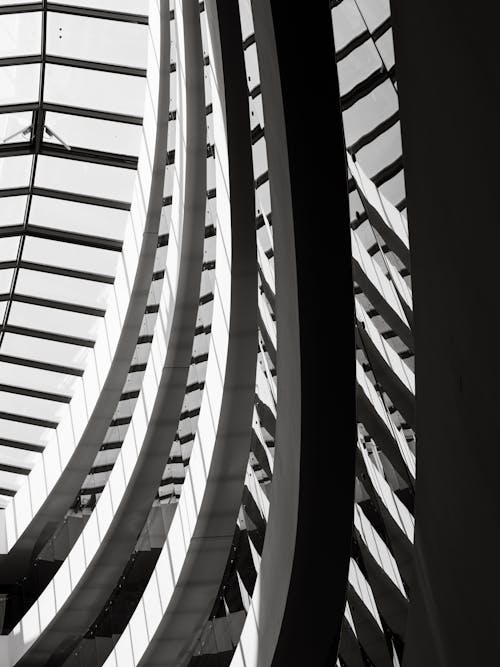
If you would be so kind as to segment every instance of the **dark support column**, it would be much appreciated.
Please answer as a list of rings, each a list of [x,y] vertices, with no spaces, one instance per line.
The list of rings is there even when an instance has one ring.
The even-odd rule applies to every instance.
[[[258,665],[313,665],[317,667],[334,664],[344,609],[351,538],[354,480],[355,413],[354,314],[345,154],[329,2],[309,2],[302,12],[280,1],[254,0],[253,5],[265,117],[276,253],[278,345],[278,416],[276,454],[270,517],[261,569]],[[277,51],[273,51],[273,25]]]
[[[498,208],[500,137],[499,113],[498,32],[500,17],[498,3],[488,1],[477,5],[449,0],[425,0],[415,3],[392,0],[393,20],[407,190],[414,303],[414,328],[416,359],[417,479],[416,508],[416,579],[413,586],[403,667],[487,665],[498,664],[499,600],[499,551],[497,535],[500,525],[498,478],[500,458],[496,418],[500,403],[500,356],[497,350],[500,315],[498,303],[500,232]]]

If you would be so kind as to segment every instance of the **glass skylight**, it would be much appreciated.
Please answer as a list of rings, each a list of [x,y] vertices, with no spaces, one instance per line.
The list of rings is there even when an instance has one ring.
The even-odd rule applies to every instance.
[[[41,3],[0,0],[0,460],[30,470],[57,424],[65,403],[71,400],[74,383],[79,381],[102,325],[128,220],[141,141],[147,54],[147,0],[67,0],[63,3],[51,2],[46,10]],[[22,473],[3,473],[0,482],[0,506],[16,493],[23,480]]]

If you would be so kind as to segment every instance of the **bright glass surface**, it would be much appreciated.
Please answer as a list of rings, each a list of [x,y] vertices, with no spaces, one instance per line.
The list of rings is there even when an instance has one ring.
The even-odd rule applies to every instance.
[[[83,338],[89,340],[94,340],[99,322],[99,318],[87,315],[29,304],[13,302],[11,308],[9,320],[10,325],[23,327],[35,330],[40,330],[78,338]]]
[[[127,211],[101,206],[80,203],[35,195],[32,200],[30,215],[30,223],[36,225],[110,239],[123,239],[124,231],[127,220]],[[0,212],[2,201],[0,198]]]
[[[30,102],[36,102],[38,98],[39,88],[40,64],[28,64],[26,65],[12,65],[0,67],[0,105]]]
[[[25,194],[20,196],[12,196],[0,198],[0,226],[3,227],[15,225],[19,225],[23,223],[26,207],[27,197]]]
[[[65,276],[50,274],[21,268],[18,275],[15,293],[58,301],[69,304],[75,304],[101,309],[105,307],[110,288],[108,284],[101,283]],[[2,284],[2,271],[0,275],[0,289]]]
[[[0,271],[0,295],[3,295],[9,292],[10,287],[14,271],[13,269],[5,269]]]
[[[15,236],[11,237],[6,237],[1,239],[0,246],[0,262],[12,261],[16,259],[18,251],[20,238],[19,236]]]
[[[144,25],[77,16],[68,14],[49,12],[47,24],[47,53],[58,56],[90,61],[142,68],[146,67],[147,50],[144,35],[148,28]]]
[[[58,158],[40,155],[38,159],[35,182],[35,186],[104,198],[126,201],[131,198],[132,190],[136,171],[69,159]],[[0,170],[0,183],[2,178]]]
[[[45,91],[45,100],[54,103],[80,107],[86,109],[92,109],[138,116],[142,115],[144,103],[145,80],[140,77],[48,64],[46,68]]]
[[[15,225],[25,228],[27,234],[0,237],[0,322],[8,314],[7,329],[0,338],[0,353],[6,361],[0,362],[0,381],[3,385],[69,396],[80,379],[66,369],[84,370],[92,348],[78,344],[78,338],[93,342],[103,330],[103,321],[120,255],[120,244],[130,223],[128,211],[100,204],[132,201],[136,174],[133,158],[138,157],[144,132],[140,124],[145,100],[148,27],[141,22],[121,21],[124,12],[147,16],[149,0],[67,0],[58,4],[60,11],[48,10],[44,46],[42,42],[42,11],[0,13],[0,58],[10,58],[10,65],[0,65],[0,192],[22,187],[24,193],[0,195],[0,229]],[[66,404],[0,390],[0,413],[12,413],[58,422]],[[0,437],[44,445],[54,430],[0,418]],[[15,58],[39,57],[44,50],[50,58],[68,59],[67,64],[15,64]],[[0,484],[15,492],[24,478],[8,474],[1,477]],[[69,336],[67,343],[48,340],[39,335]],[[13,448],[14,454],[21,462],[34,454]],[[51,365],[51,370],[23,365],[22,361]],[[83,196],[97,199],[94,205],[71,200]],[[10,0],[0,0],[0,6],[28,4],[29,0],[15,3]],[[103,11],[100,16],[84,16],[86,9]],[[40,141],[44,148],[34,161],[33,154]],[[33,192],[32,187],[47,189],[46,197]],[[45,70],[44,86],[40,87],[40,71]],[[13,333],[12,327],[22,327],[26,332]],[[111,244],[112,251],[93,246]],[[68,5],[76,9],[75,13],[66,13]],[[78,311],[97,308],[94,314]],[[62,191],[69,200],[56,197]],[[0,463],[7,461],[1,449]],[[16,358],[19,363],[8,363],[8,358]],[[137,120],[129,124],[128,116]],[[42,233],[46,238],[31,235]]]
[[[97,248],[82,246],[81,245],[27,236],[25,242],[23,260],[45,264],[51,266],[62,267],[79,271],[84,271],[106,275],[113,275],[118,253]]]
[[[19,113],[10,113],[0,114],[0,146],[5,140],[9,140],[5,143],[20,142],[27,142],[30,138],[30,134],[29,132],[25,135],[17,133],[31,126],[32,122],[32,112],[21,112]],[[17,136],[11,136],[15,134]]]
[[[4,338],[2,345],[2,353],[10,356],[17,357],[21,356],[28,360],[38,361],[45,363],[71,367],[77,369],[83,369],[89,352],[89,348],[79,346],[67,343],[63,343],[29,336],[7,333]]]
[[[22,366],[15,364],[0,362],[0,376],[2,379],[2,383],[18,387],[29,388],[34,390],[53,393],[67,396],[71,394],[72,386],[74,383],[74,376],[70,376],[55,372]]]
[[[63,404],[49,400],[0,391],[0,404],[5,411],[18,415],[31,417],[42,420],[47,420],[52,421],[56,420],[62,408]]]
[[[35,54],[39,54],[41,47],[41,12],[27,12],[16,14],[6,14],[0,15],[0,57],[10,57],[18,55]]]
[[[34,425],[21,423],[0,418],[0,438],[39,445],[44,445],[51,436],[52,434],[52,429],[47,428]]]
[[[137,156],[139,151],[142,133],[141,126],[65,114],[56,113],[48,111],[46,115],[46,124],[52,129],[71,146],[79,147],[114,153]],[[50,143],[60,144],[55,138],[46,136],[45,140]]]
[[[19,156],[0,157],[0,182],[2,189],[21,187],[28,187],[33,158],[32,154]]]

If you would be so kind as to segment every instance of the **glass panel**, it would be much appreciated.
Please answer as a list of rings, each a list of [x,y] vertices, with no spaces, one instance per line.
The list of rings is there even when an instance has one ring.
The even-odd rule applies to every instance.
[[[48,363],[56,364],[78,369],[84,369],[87,357],[90,352],[90,348],[84,348],[79,346],[15,334],[7,333],[3,339],[2,348],[2,353],[8,355]]]
[[[2,189],[21,187],[28,187],[29,185],[33,155],[22,155],[20,156],[12,156],[0,158],[0,185]]]
[[[105,308],[111,285],[63,276],[22,269],[20,269],[16,285],[16,293],[51,299],[67,303],[86,305],[92,307]],[[8,272],[3,270],[0,274],[0,290],[2,283],[2,274]]]
[[[0,471],[0,488],[5,489],[9,489],[13,491],[17,491],[22,485],[25,480],[25,476],[20,474],[3,471]]]
[[[10,57],[29,54],[39,54],[41,45],[41,12],[26,12],[0,15],[0,57]]]
[[[80,147],[127,155],[138,155],[139,151],[142,132],[142,127],[125,123],[113,122],[90,118],[47,112],[46,117],[46,124],[71,146]],[[56,138],[45,136],[44,140],[48,142],[59,143]]]
[[[45,82],[45,101],[85,108],[142,116],[144,104],[145,78],[63,66],[47,64]]]
[[[359,8],[359,10],[366,22],[371,33],[388,18],[390,17],[390,9],[389,0],[378,0],[377,2],[373,2],[370,0],[357,0]]]
[[[380,57],[373,41],[369,40],[356,48],[351,54],[340,61],[337,65],[340,93],[342,95],[349,91],[381,67],[382,63]]]
[[[2,238],[0,242],[0,262],[11,261],[16,259],[19,247],[20,236],[15,236],[11,237]]]
[[[52,266],[59,266],[72,269],[107,275],[114,275],[115,269],[119,254],[111,251],[81,246],[77,244],[73,244],[32,237],[27,237],[24,245],[23,260],[41,263]]]
[[[0,419],[0,438],[14,440],[20,442],[26,442],[41,445],[45,445],[53,433],[53,429],[43,428],[41,427],[8,420]]]
[[[65,0],[65,3],[53,3],[56,4],[62,4],[99,9],[103,9],[120,12],[132,13],[144,15],[148,15],[148,0],[121,0],[118,5],[116,0]]]
[[[34,102],[38,101],[40,64],[30,64],[28,65],[20,65],[4,66],[0,67],[0,105],[28,102]]]
[[[52,55],[75,58],[82,60],[136,67],[145,68],[147,56],[147,26],[139,24],[129,23],[58,13],[49,12],[47,26],[47,52]],[[120,12],[122,7],[120,2]]]
[[[400,126],[398,122],[358,152],[356,158],[368,177],[370,178],[384,167],[397,159],[402,153]]]
[[[32,123],[32,112],[21,112],[19,113],[10,113],[0,114],[0,143],[23,142],[29,142],[31,132],[27,131],[25,135],[20,132],[30,127]]]
[[[349,145],[357,140],[361,136],[374,128],[398,110],[398,102],[397,95],[391,81],[385,81],[380,85],[367,96],[364,97],[351,107],[343,112],[344,129],[346,137],[346,144]]]
[[[0,270],[0,295],[4,294],[9,293],[13,275],[14,271],[13,269],[7,269],[3,270]]]
[[[35,330],[42,330],[48,332],[75,337],[85,338],[94,341],[101,318],[66,311],[23,303],[13,302],[11,308],[9,318],[9,325],[23,327]]]
[[[131,201],[132,193],[136,170],[113,167],[86,162],[40,155],[38,159],[35,181],[36,185],[42,187],[87,195],[125,201]],[[1,182],[2,174],[0,170],[0,184]]]
[[[63,404],[53,401],[7,392],[0,391],[0,404],[2,411],[8,412],[13,414],[54,421],[58,421],[65,404]]]
[[[36,463],[40,456],[40,453],[32,452],[28,450],[21,450],[0,445],[0,458],[3,462],[10,463],[13,465],[19,465],[31,468]]]
[[[26,195],[20,196],[6,197],[0,198],[0,227],[4,227],[23,224],[26,207],[27,197]]]
[[[71,395],[73,386],[76,380],[75,376],[66,375],[59,373],[4,362],[0,362],[0,376],[4,384],[65,395]]]
[[[345,0],[338,5],[332,10],[336,50],[339,51],[356,37],[366,31],[366,26],[354,0]]]
[[[105,238],[123,240],[124,233],[129,213],[126,211],[56,199],[47,197],[34,196],[32,202],[30,213],[30,223],[57,229],[62,229]],[[0,212],[1,210],[1,200],[0,198]]]

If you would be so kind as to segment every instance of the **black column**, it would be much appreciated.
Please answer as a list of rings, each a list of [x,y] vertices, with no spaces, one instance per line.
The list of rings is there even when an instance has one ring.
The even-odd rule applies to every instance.
[[[499,598],[499,554],[497,534],[500,523],[498,477],[500,458],[496,418],[500,403],[500,356],[497,350],[500,315],[498,306],[500,227],[498,208],[500,139],[498,103],[500,84],[498,56],[500,13],[495,2],[474,3],[448,0],[426,0],[416,3],[392,0],[392,4],[409,218],[414,305],[414,330],[416,358],[417,479],[416,500],[416,579],[413,586],[403,667],[482,665],[498,664]]]
[[[278,0],[271,0],[285,121],[294,224],[300,337],[301,427],[300,484],[295,550],[287,601],[272,665],[313,665],[318,667],[334,664],[344,609],[352,524],[355,441],[355,386],[353,296],[345,154],[330,9],[327,1],[306,3],[300,10]],[[278,442],[277,447],[286,447],[286,442]]]

